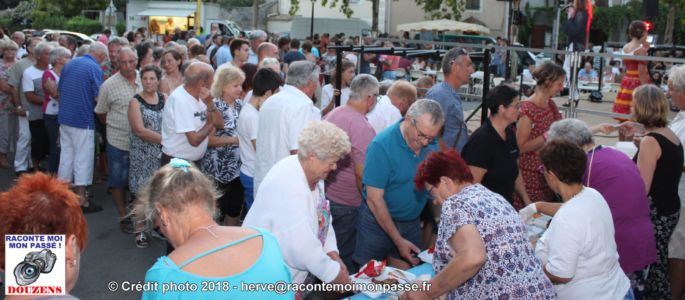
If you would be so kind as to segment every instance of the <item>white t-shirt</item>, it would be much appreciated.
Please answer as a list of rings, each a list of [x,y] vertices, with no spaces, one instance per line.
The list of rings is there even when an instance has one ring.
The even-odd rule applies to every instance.
[[[207,148],[208,138],[205,138],[196,148],[189,143],[185,133],[190,132],[196,132],[204,126],[207,120],[207,108],[205,104],[188,93],[183,85],[179,85],[171,94],[168,98],[164,108],[162,122],[162,152],[172,157],[182,158],[191,161],[196,161],[202,158]]]
[[[264,189],[258,194],[244,221],[243,226],[262,228],[272,233],[278,241],[284,259],[292,275],[292,283],[303,283],[308,274],[311,273],[325,282],[330,282],[335,278],[340,270],[340,264],[330,258],[326,253],[333,252],[338,252],[334,228],[330,224],[323,245],[318,237],[319,228],[317,207],[321,197],[325,198],[324,181],[319,181],[312,192],[297,155],[290,155],[274,165],[263,180]]]
[[[290,150],[298,150],[298,141],[300,133],[309,122],[317,119],[312,100],[295,86],[286,85],[281,88],[280,92],[273,95],[263,104],[259,111],[259,120],[255,167],[254,174],[254,192],[256,197],[260,183],[272,166],[282,159],[290,155]]]
[[[559,299],[623,299],[630,286],[629,280],[620,267],[618,260],[617,246],[614,237],[614,227],[611,212],[605,200],[600,193],[591,188],[585,187],[581,192],[568,202],[564,204],[554,216],[548,229],[539,240],[536,247],[536,256],[540,258],[547,271],[553,275],[563,278],[573,278],[568,283],[554,285]]]
[[[366,114],[368,121],[374,129],[377,134],[386,128],[400,120],[402,116],[398,108],[393,105],[387,95],[384,95],[375,106],[373,110]]]
[[[259,113],[257,109],[248,102],[243,107],[240,113],[237,123],[237,128],[239,140],[240,159],[242,163],[240,171],[247,176],[252,177],[254,173],[255,156],[256,154],[252,141],[257,139],[258,128],[259,124]]]
[[[333,84],[328,84],[322,87],[321,96],[321,109],[324,109],[330,102],[334,100],[333,88]],[[340,106],[344,106],[347,102],[349,98],[350,92],[350,88],[346,87],[341,90]]]
[[[685,111],[681,111],[674,118],[669,125],[669,128],[677,135],[681,142],[685,142]],[[680,197],[681,203],[682,208],[685,209],[685,197]],[[680,186],[685,186],[685,176],[681,176]],[[684,220],[678,222],[685,222]]]
[[[42,77],[45,70],[41,70],[32,65],[25,70],[22,75],[22,92],[32,92],[36,95],[42,100],[44,99],[44,93],[42,85]],[[23,104],[29,111],[28,120],[31,121],[41,119],[43,118],[42,104],[36,104],[30,102]]]

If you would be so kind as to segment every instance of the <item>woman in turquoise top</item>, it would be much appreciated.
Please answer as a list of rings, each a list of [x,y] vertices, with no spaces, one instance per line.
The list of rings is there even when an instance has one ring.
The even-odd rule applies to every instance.
[[[141,193],[140,202],[135,210],[139,220],[148,224],[155,223],[167,237],[174,249],[169,255],[160,257],[146,274],[146,282],[150,282],[151,290],[143,293],[143,299],[294,299],[294,294],[290,291],[282,292],[268,291],[253,284],[277,284],[279,289],[284,289],[291,281],[291,276],[283,259],[277,242],[271,234],[261,229],[243,228],[218,225],[213,218],[216,213],[216,200],[218,196],[211,180],[206,177],[193,165],[183,160],[173,159],[170,163],[156,172]]]

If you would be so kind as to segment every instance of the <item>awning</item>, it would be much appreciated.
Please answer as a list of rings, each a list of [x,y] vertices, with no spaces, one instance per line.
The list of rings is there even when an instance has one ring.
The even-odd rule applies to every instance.
[[[150,8],[152,9],[147,9],[137,14],[139,16],[154,16],[177,17],[187,17],[195,13],[195,9],[183,9],[175,8],[177,9],[161,8]]]

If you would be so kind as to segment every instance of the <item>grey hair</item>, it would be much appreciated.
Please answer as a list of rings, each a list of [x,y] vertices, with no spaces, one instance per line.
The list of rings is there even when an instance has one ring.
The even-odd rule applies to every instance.
[[[582,148],[584,145],[594,144],[594,142],[591,130],[586,123],[580,120],[572,118],[567,118],[554,122],[551,126],[548,133],[548,141],[559,140],[570,142]]]
[[[669,73],[669,79],[671,82],[675,91],[684,91],[685,89],[685,65],[677,65],[672,67]]]
[[[332,123],[325,121],[314,121],[309,123],[307,127],[302,130],[298,140],[298,159],[305,160],[308,156],[313,155],[320,160],[324,160],[334,158],[339,159],[351,152],[351,144],[348,135],[341,129]]]
[[[353,79],[350,85],[350,91],[349,100],[354,101],[352,100],[360,99],[373,93],[377,92],[379,89],[379,84],[378,80],[374,77],[368,74],[360,74]]]
[[[50,51],[49,56],[49,64],[54,65],[56,64],[58,59],[67,57],[71,57],[71,54],[70,50],[64,47],[60,46],[58,46]]]
[[[442,67],[442,71],[445,76],[449,75],[451,71],[451,64],[461,56],[469,54],[464,53],[463,49],[458,47],[455,47],[446,53],[442,60],[441,67]]]
[[[429,114],[430,116],[431,125],[440,125],[440,126],[444,124],[444,116],[443,111],[440,105],[437,101],[429,99],[419,99],[410,106],[407,111],[406,116],[410,117],[413,120],[417,120],[421,116],[425,114]]]
[[[83,44],[77,49],[76,53],[76,57],[79,57],[84,55],[89,52],[90,48],[90,44]]]
[[[43,53],[51,51],[54,48],[59,46],[59,44],[55,42],[40,42],[39,44],[35,46],[34,50],[34,57],[37,57],[42,55]]]
[[[108,45],[112,45],[114,44],[122,46],[126,46],[130,44],[129,43],[128,40],[122,37],[114,37],[108,41]]]
[[[0,48],[1,51],[7,50],[9,49],[18,50],[19,47],[18,47],[17,43],[11,40],[9,40],[1,44],[2,45]]]
[[[128,52],[132,54],[136,59],[138,58],[137,51],[136,52],[133,48],[126,46],[125,46],[121,48],[117,51],[116,57],[117,55],[117,59],[119,59],[120,54],[121,54],[124,52]]]
[[[96,54],[94,55],[100,54],[104,54],[106,58],[107,56],[108,58],[108,51],[107,47],[103,44],[99,42],[97,42],[92,44],[91,44],[88,51],[89,54]]]
[[[179,221],[183,219],[183,211],[188,207],[192,205],[199,205],[204,208],[209,216],[215,217],[217,213],[216,201],[221,195],[214,185],[212,180],[205,175],[193,164],[185,168],[172,166],[171,164],[167,164],[156,171],[148,180],[145,185],[140,188],[138,196],[138,202],[134,207],[129,216],[134,217],[137,224],[143,225],[146,227],[151,227],[159,216],[159,212],[156,206],[161,206],[170,210],[172,217]]]
[[[290,64],[287,74],[286,79],[286,84],[294,86],[300,88],[306,86],[309,81],[313,81],[317,83],[319,79],[320,68],[317,65],[310,61],[297,61]]]
[[[16,32],[12,33],[11,37],[13,38],[15,35],[19,36],[23,39],[27,38],[26,37],[24,33],[20,31],[14,31]]]
[[[263,59],[259,66],[259,68],[270,68],[270,66],[275,65],[280,67],[280,62],[275,58],[269,57],[267,57]]]
[[[386,95],[388,90],[392,86],[394,82],[391,80],[384,80],[379,83],[379,94],[382,95]]]
[[[267,36],[266,32],[265,32],[262,30],[254,30],[256,31],[252,31],[249,35],[249,40],[252,41],[256,40],[260,38],[266,38]]]

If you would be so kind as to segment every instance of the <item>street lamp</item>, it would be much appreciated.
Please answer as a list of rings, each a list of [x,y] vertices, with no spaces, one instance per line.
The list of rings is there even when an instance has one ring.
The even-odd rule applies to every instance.
[[[105,15],[107,20],[107,26],[109,30],[116,34],[113,29],[114,24],[116,20],[116,8],[114,5],[112,0],[110,0],[110,4],[108,6],[105,11]]]
[[[310,39],[314,40],[313,39],[314,33],[314,9],[316,0],[311,0],[312,5],[311,8],[311,14],[310,31]]]

